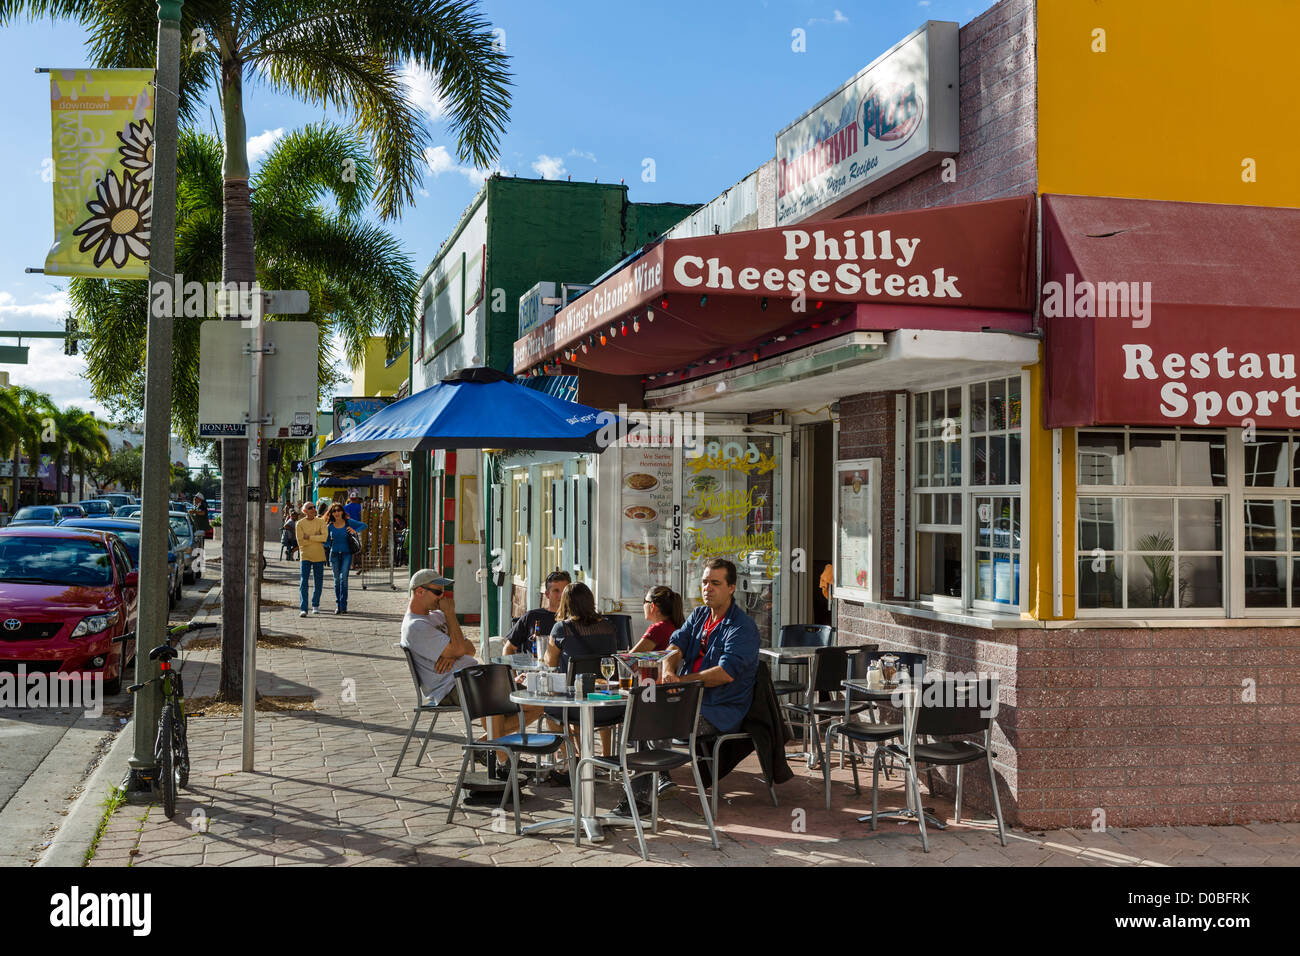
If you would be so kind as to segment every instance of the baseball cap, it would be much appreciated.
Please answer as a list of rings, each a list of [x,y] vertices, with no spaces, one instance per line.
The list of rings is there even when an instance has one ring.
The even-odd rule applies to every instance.
[[[432,569],[423,569],[418,571],[410,578],[409,591],[413,593],[418,588],[427,586],[440,588],[444,590],[454,587],[454,581],[440,575]]]
[[[349,494],[350,499],[354,498],[359,500],[361,496],[357,490],[352,490]]]

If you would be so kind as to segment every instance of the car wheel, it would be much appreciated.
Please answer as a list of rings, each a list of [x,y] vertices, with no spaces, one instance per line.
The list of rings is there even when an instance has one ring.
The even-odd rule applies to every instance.
[[[195,577],[194,573],[190,571],[185,571],[182,576],[182,581],[184,585],[191,585],[194,583]]]
[[[121,693],[122,685],[122,674],[126,666],[124,662],[119,668],[117,675],[111,680],[105,679],[103,688],[105,695],[116,695]]]

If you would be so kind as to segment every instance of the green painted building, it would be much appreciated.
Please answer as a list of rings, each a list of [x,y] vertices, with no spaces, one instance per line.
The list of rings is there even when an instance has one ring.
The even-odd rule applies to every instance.
[[[422,276],[411,346],[411,394],[422,391],[456,369],[480,364],[512,372],[513,346],[519,335],[519,298],[539,282],[589,283],[629,254],[658,237],[695,210],[697,205],[630,203],[626,185],[496,177],[487,180]],[[410,552],[412,567],[436,567],[456,582],[457,613],[473,619],[479,612],[477,521],[485,502],[478,473],[482,458],[475,449],[460,453],[417,455],[412,459]],[[489,600],[489,633],[499,633],[495,616],[496,600]]]

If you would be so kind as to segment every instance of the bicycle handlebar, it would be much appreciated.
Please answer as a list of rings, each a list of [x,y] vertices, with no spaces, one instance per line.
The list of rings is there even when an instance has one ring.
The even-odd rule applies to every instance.
[[[173,638],[182,636],[187,633],[205,628],[216,627],[216,623],[208,621],[201,622],[191,621],[183,624],[168,628],[168,634],[169,638]]]

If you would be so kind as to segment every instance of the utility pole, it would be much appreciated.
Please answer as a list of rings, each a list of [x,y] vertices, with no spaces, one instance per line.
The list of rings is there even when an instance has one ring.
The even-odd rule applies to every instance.
[[[149,651],[166,641],[167,597],[170,586],[168,567],[168,492],[170,481],[170,438],[172,383],[173,319],[150,314],[147,318],[147,338],[139,592],[136,638],[135,679],[140,684],[158,675],[158,665],[149,659]],[[150,286],[165,284],[169,301],[174,295],[176,176],[178,133],[178,89],[180,81],[180,23],[183,0],[159,0],[155,87],[154,160],[150,254]],[[134,696],[134,747],[125,788],[129,791],[149,789],[156,774],[154,746],[160,709],[160,689],[152,683]]]
[[[245,637],[243,646],[242,721],[242,771],[254,771],[256,678],[256,642],[259,632],[261,558],[263,554],[263,512],[261,489],[262,424],[264,420],[262,384],[266,351],[262,310],[263,302],[259,291],[253,309],[253,325],[249,412],[247,432],[248,503],[245,581]]]

